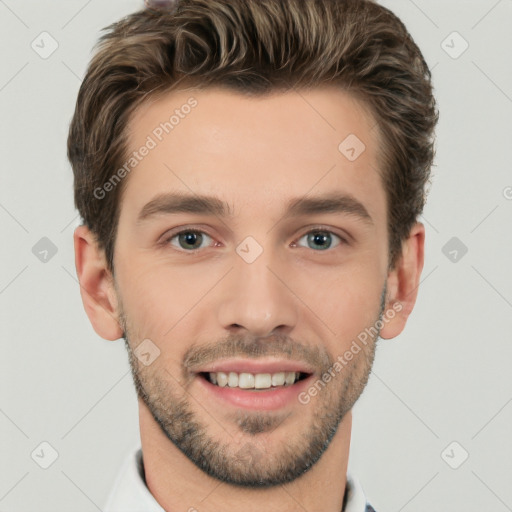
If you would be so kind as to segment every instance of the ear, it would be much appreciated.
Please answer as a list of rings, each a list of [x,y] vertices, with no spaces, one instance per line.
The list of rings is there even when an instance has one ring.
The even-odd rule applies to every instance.
[[[118,307],[112,274],[108,268],[103,250],[99,249],[95,236],[85,225],[77,227],[74,233],[75,265],[80,287],[80,292],[85,310],[94,329],[98,335],[107,340],[116,340],[122,337],[123,333],[118,318]]]
[[[386,301],[386,308],[384,314],[386,321],[380,333],[381,338],[390,339],[399,335],[405,327],[408,318],[414,307],[417,296],[420,278],[424,263],[424,251],[425,229],[422,223],[417,222],[412,228],[408,237],[403,243],[401,254],[394,268],[388,273],[387,284],[388,295]]]

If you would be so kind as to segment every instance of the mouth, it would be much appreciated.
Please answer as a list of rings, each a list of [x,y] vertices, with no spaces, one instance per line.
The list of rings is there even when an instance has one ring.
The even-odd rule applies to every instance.
[[[224,388],[224,387],[241,389],[249,391],[261,392],[291,386],[298,382],[308,378],[310,374],[305,372],[285,371],[270,373],[226,372],[218,371],[220,372],[200,372],[198,375],[203,378],[216,387]]]
[[[296,406],[301,404],[298,399],[299,394],[312,384],[315,375],[313,369],[301,363],[283,360],[279,361],[273,360],[260,361],[240,360],[223,360],[204,368],[198,368],[195,373],[201,392],[206,396],[206,401],[216,403],[224,409],[226,405],[253,410],[276,410]]]

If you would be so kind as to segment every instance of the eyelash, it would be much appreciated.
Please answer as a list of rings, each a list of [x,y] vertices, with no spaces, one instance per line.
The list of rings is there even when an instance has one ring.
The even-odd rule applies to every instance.
[[[315,252],[328,252],[341,245],[349,245],[347,239],[327,228],[319,226],[311,229],[301,235],[297,240],[300,240],[306,236],[313,233],[327,233],[339,239],[339,243],[333,247],[324,250],[314,251]],[[206,232],[198,229],[191,228],[187,229],[182,229],[167,236],[162,240],[161,245],[168,246],[172,240],[185,233],[201,234],[207,236],[213,240],[213,237]],[[182,248],[176,248],[176,251],[193,255],[198,253],[205,248],[186,250]],[[308,248],[303,246],[299,247]],[[296,242],[292,243],[296,245]]]

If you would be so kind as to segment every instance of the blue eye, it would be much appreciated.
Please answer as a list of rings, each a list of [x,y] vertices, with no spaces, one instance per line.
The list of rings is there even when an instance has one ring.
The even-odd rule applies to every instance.
[[[314,230],[307,233],[300,238],[297,245],[305,246],[312,249],[325,250],[330,249],[338,245],[343,241],[340,237],[329,231],[323,230]],[[306,238],[306,245],[302,245],[301,241]]]
[[[168,243],[178,249],[188,252],[192,252],[212,246],[213,240],[209,235],[201,231],[192,229],[188,229],[174,234],[166,239],[164,243]],[[297,245],[319,251],[325,251],[333,248],[346,241],[339,236],[328,230],[316,229],[310,231],[304,235],[297,241]]]
[[[205,233],[199,231],[191,230],[186,230],[172,236],[167,240],[174,246],[180,248],[187,251],[192,251],[200,249],[206,247],[210,245],[212,240],[210,236]],[[206,241],[208,242],[206,246],[201,245]]]

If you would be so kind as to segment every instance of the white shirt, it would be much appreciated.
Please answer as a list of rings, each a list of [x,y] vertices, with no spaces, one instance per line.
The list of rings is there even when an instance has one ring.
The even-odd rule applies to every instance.
[[[165,512],[153,496],[145,483],[144,472],[141,447],[138,447],[135,451],[129,454],[116,478],[114,485],[108,497],[107,502],[103,510],[105,512]],[[365,512],[367,502],[362,488],[357,479],[348,473],[347,476],[347,502],[343,512]]]

